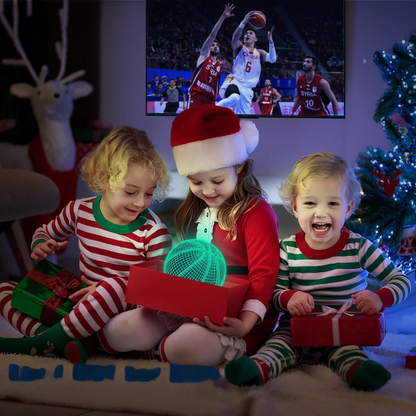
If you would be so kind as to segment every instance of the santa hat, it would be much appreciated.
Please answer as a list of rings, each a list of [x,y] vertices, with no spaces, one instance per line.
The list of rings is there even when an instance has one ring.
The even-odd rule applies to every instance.
[[[177,116],[173,122],[171,132],[171,144],[176,165],[180,175],[186,176],[241,164],[248,158],[250,153],[256,148],[259,140],[259,133],[254,123],[247,120],[241,120],[231,109],[212,105],[201,105],[186,110]]]

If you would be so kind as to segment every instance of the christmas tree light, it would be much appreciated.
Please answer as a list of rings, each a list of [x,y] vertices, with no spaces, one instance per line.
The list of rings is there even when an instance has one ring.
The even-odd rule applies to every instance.
[[[362,187],[362,200],[359,207],[347,223],[347,227],[378,244],[397,266],[407,273],[416,270],[416,211],[415,207],[416,193],[416,46],[416,36],[412,35],[407,43],[403,45],[395,44],[390,55],[385,51],[375,52],[373,58],[389,87],[384,93],[377,104],[374,120],[379,122],[393,145],[392,149],[386,152],[373,146],[358,155],[356,171]]]

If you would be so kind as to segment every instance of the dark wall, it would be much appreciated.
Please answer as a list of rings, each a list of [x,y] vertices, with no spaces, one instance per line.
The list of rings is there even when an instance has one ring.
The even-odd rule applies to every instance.
[[[71,124],[73,128],[82,127],[88,124],[89,119],[99,119],[99,86],[100,72],[99,68],[100,12],[100,1],[69,1],[68,45],[67,62],[64,77],[78,70],[85,69],[86,73],[81,79],[93,84],[94,90],[90,96],[75,100]],[[60,62],[55,51],[55,42],[61,41],[61,31],[58,12],[63,2],[57,1],[36,0],[33,4],[33,13],[31,18],[26,16],[26,1],[19,2],[19,37],[22,45],[36,73],[39,74],[42,65],[48,65],[49,71],[47,81],[57,77],[60,67]],[[15,83],[27,83],[35,86],[34,81],[26,67],[17,67],[0,65],[0,120],[7,119],[16,119],[17,128],[0,134],[0,141],[12,141],[16,143],[28,143],[37,131],[36,122],[34,118],[29,100],[20,99],[11,95],[9,91],[11,85]],[[4,28],[0,24],[0,61],[4,58],[20,59],[11,39]],[[11,2],[5,2],[5,14],[9,22],[12,22],[12,7]]]

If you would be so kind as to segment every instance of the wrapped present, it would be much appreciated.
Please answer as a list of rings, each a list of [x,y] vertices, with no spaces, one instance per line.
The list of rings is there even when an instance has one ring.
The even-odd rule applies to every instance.
[[[407,369],[416,370],[416,347],[413,347],[406,356],[405,367]]]
[[[207,315],[213,323],[223,325],[223,317],[237,317],[250,284],[248,280],[228,275],[222,287],[163,273],[164,262],[160,260],[152,260],[131,267],[127,285],[126,302],[158,310],[192,318],[196,317],[202,319]]]
[[[363,314],[355,309],[347,309],[352,305],[352,301],[339,309],[335,309],[324,306],[319,311],[315,310],[309,314],[304,316],[293,316],[290,321],[293,346],[338,346],[347,345],[370,346],[380,346],[386,334],[386,323],[384,311],[370,316]]]
[[[416,226],[406,226],[403,230],[400,242],[397,253],[400,256],[412,256],[416,255]]]
[[[76,167],[82,159],[89,153],[94,150],[98,145],[99,144],[91,143],[76,143]]]
[[[74,303],[67,299],[70,294],[76,292],[87,285],[81,282],[81,278],[46,260],[42,260],[31,270],[13,290],[11,306],[26,314],[39,320],[46,325],[51,326],[58,322],[69,313],[73,310]]]
[[[380,244],[379,242],[378,248],[382,250],[385,255],[388,256],[389,254],[389,248],[387,244],[381,239]]]
[[[85,128],[81,128],[75,129],[74,134],[74,138],[75,142],[88,143],[92,143],[97,144],[101,142],[108,134],[113,128],[112,126],[103,126],[101,120],[90,120],[89,125]]]

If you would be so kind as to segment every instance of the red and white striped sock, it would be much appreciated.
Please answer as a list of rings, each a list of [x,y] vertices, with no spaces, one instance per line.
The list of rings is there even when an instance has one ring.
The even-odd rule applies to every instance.
[[[158,359],[162,362],[169,363],[169,361],[166,355],[165,350],[165,343],[170,334],[168,334],[163,338],[159,344],[155,349],[155,354],[159,355],[158,356]]]
[[[256,358],[251,358],[256,364],[258,368],[262,381],[263,384],[265,384],[269,379],[268,373],[270,368],[268,364],[263,361]]]
[[[36,319],[31,317],[11,306],[12,294],[14,289],[17,284],[16,282],[8,281],[0,284],[0,313],[5,319],[11,325],[18,331],[26,337],[30,337],[49,328]]]

